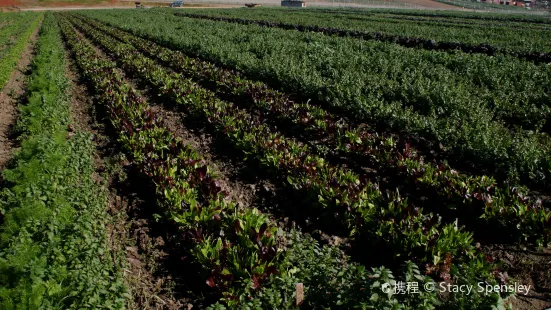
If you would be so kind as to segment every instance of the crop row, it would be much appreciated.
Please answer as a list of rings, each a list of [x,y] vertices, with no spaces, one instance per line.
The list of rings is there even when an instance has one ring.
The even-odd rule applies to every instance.
[[[398,309],[410,306],[422,309],[433,309],[434,294],[423,294],[407,300],[400,296],[379,296],[380,283],[373,279],[393,281],[392,273],[382,267],[370,272],[353,264],[341,265],[345,260],[326,247],[304,249],[305,241],[293,239],[288,251],[279,253],[270,266],[266,266],[266,258],[274,254],[270,247],[275,237],[273,227],[267,224],[267,218],[255,210],[243,210],[223,198],[224,194],[196,153],[186,147],[158,124],[157,117],[136,94],[131,87],[125,85],[113,63],[99,59],[85,39],[78,37],[63,18],[65,34],[85,75],[93,83],[102,103],[109,107],[112,123],[122,135],[119,139],[133,155],[133,160],[140,164],[144,172],[155,180],[160,197],[169,211],[169,216],[185,228],[197,244],[190,253],[212,274],[207,281],[207,285],[230,289],[226,302],[232,309],[267,308],[295,309],[294,294],[289,288],[299,281],[306,284],[305,304],[317,307],[339,304],[354,307],[360,305],[382,308],[392,305]],[[323,283],[334,282],[333,287],[318,290],[308,288],[321,286],[314,274],[325,276]],[[430,280],[410,268],[405,277],[415,277],[422,282]],[[281,263],[282,268],[268,280],[263,276],[276,272],[275,267]],[[263,292],[257,297],[253,292],[259,289]],[[225,309],[219,303],[212,309]],[[494,303],[494,296],[484,302]],[[303,261],[304,255],[309,255],[310,259]]]
[[[375,30],[380,28],[385,29],[394,29],[397,25],[404,29],[407,25],[418,29],[413,34],[411,29],[407,32],[408,36],[429,36],[440,41],[459,41],[472,44],[481,43],[487,43],[505,46],[511,48],[515,46],[522,49],[522,43],[516,42],[519,38],[514,36],[513,28],[522,33],[532,30],[538,32],[550,30],[549,26],[544,24],[530,24],[511,21],[506,22],[477,20],[446,19],[436,18],[395,15],[371,15],[367,16],[343,14],[337,13],[331,16],[337,21],[339,21],[338,28],[347,28],[347,25],[340,26],[345,21],[353,20],[355,27],[361,27],[357,30],[368,29]],[[303,15],[319,18],[320,14],[305,11],[293,13],[300,16]],[[493,30],[501,30],[506,32],[498,35],[489,33]],[[367,24],[375,22],[377,27],[372,27]],[[434,33],[438,30],[445,33],[442,34]],[[420,30],[429,27],[434,30]],[[505,38],[513,40],[508,43]],[[542,42],[539,44],[545,46],[546,43]],[[386,28],[383,24],[389,24]]]
[[[120,309],[124,307],[126,290],[122,278],[121,266],[114,265],[107,245],[105,224],[107,197],[104,189],[94,179],[93,153],[95,149],[90,134],[74,130],[71,123],[68,95],[68,80],[65,74],[65,53],[57,24],[52,14],[47,13],[41,27],[26,96],[29,100],[21,106],[16,128],[21,144],[20,150],[14,154],[13,164],[3,171],[3,189],[0,193],[0,309],[58,309],[109,308]]]
[[[85,12],[81,13],[193,56],[197,56],[221,66],[238,69],[250,78],[261,80],[273,87],[294,94],[305,101],[309,99],[334,111],[341,111],[351,118],[370,122],[378,129],[392,129],[417,135],[442,144],[447,150],[448,160],[454,164],[491,174],[499,178],[508,177],[533,185],[546,186],[551,173],[550,166],[549,136],[529,131],[511,130],[495,117],[503,110],[517,110],[529,115],[525,120],[535,118],[545,123],[542,111],[549,108],[546,103],[549,69],[503,56],[490,57],[460,53],[454,54],[403,48],[395,45],[281,30],[189,19],[136,11],[130,12]],[[531,82],[517,84],[512,81],[512,75]],[[516,91],[519,84],[536,88]],[[502,91],[499,85],[510,85],[511,89]]]
[[[479,31],[475,29],[463,29],[446,25],[438,30],[439,35],[431,32],[426,26],[415,32],[412,30],[418,28],[407,23],[400,25],[389,25],[387,21],[383,21],[386,25],[386,29],[382,32],[373,31],[374,22],[357,22],[349,20],[339,22],[338,19],[325,16],[292,16],[283,11],[269,10],[272,14],[263,16],[259,19],[252,19],[248,11],[246,15],[242,10],[234,11],[215,11],[210,14],[204,11],[200,14],[188,13],[175,13],[175,15],[250,25],[255,25],[307,32],[319,32],[324,34],[394,43],[407,47],[416,47],[431,50],[447,51],[452,50],[459,50],[469,53],[479,53],[492,56],[500,53],[504,53],[538,63],[546,63],[551,62],[551,47],[546,40],[539,43],[539,39],[549,34],[549,30],[525,30],[526,35],[519,34],[517,29],[508,36],[501,30],[498,37],[491,40],[486,34],[489,30],[484,28]],[[513,45],[519,36],[525,39],[529,37],[530,46],[526,47],[522,46],[527,41],[522,41],[518,47]],[[454,42],[444,40],[455,38]],[[494,45],[486,43],[492,41]],[[434,28],[434,24],[429,26]],[[478,44],[470,43],[474,41]]]
[[[183,105],[190,116],[196,116],[214,126],[217,131],[231,140],[239,147],[268,167],[288,173],[287,182],[312,194],[312,198],[326,205],[316,212],[321,213],[334,204],[344,206],[346,210],[336,210],[350,213],[343,216],[350,218],[357,214],[356,223],[352,223],[369,241],[363,245],[374,244],[387,249],[394,244],[393,260],[405,254],[404,250],[411,250],[411,257],[419,258],[427,255],[426,251],[431,251],[433,255],[426,272],[446,279],[454,273],[460,283],[484,279],[493,283],[494,272],[485,260],[476,254],[476,250],[469,244],[471,238],[455,225],[441,225],[437,216],[422,214],[422,210],[407,210],[407,202],[400,199],[398,195],[389,198],[390,203],[380,203],[381,194],[363,186],[351,173],[346,174],[325,164],[323,160],[307,153],[291,140],[272,133],[257,120],[242,112],[232,105],[217,100],[205,91],[197,87],[181,76],[164,70],[151,61],[138,54],[133,48],[109,38],[86,26],[81,21],[74,23],[103,48],[110,51],[126,71],[151,85],[153,90],[167,99]],[[484,303],[495,301],[495,296],[480,296],[459,301],[456,294],[449,298],[458,304],[478,304],[482,298]],[[358,226],[363,219],[365,225]],[[451,268],[451,263],[458,268]],[[288,174],[294,171],[295,176]]]
[[[6,37],[11,41],[8,46],[4,46],[4,48],[1,52],[0,63],[0,89],[2,89],[8,81],[21,56],[23,51],[27,45],[30,38],[39,25],[42,18],[42,14],[24,14],[12,25],[15,28],[13,32],[9,32],[5,28],[1,32],[5,31]]]
[[[311,133],[307,138],[322,141],[324,145],[365,162],[373,162],[371,168],[378,169],[380,173],[400,175],[410,187],[408,192],[414,192],[416,196],[423,195],[429,197],[426,205],[454,206],[453,217],[464,219],[481,216],[496,227],[503,226],[505,231],[495,230],[497,234],[503,236],[505,232],[510,234],[517,229],[526,237],[532,237],[545,242],[549,234],[551,213],[542,208],[541,202],[529,201],[519,190],[506,183],[498,184],[490,177],[469,176],[461,174],[442,163],[437,165],[426,163],[414,148],[405,143],[401,143],[395,137],[378,135],[367,128],[357,128],[323,110],[308,104],[294,102],[286,95],[270,88],[265,84],[246,79],[232,71],[218,68],[210,63],[187,57],[180,52],[161,47],[153,42],[139,38],[128,33],[102,24],[91,19],[81,18],[80,20],[89,24],[119,40],[131,44],[144,53],[159,60],[165,65],[188,77],[197,81],[221,97],[237,103],[242,103],[260,113],[267,122],[273,119],[298,127],[298,131]],[[438,195],[442,199],[433,199]],[[404,194],[403,186],[400,193]]]
[[[398,257],[409,256],[428,263],[433,268],[427,268],[427,272],[436,275],[441,268],[448,270],[438,275],[445,278],[449,276],[451,260],[445,258],[453,256],[453,264],[462,266],[471,271],[476,269],[485,277],[492,277],[484,259],[477,256],[476,251],[471,244],[472,238],[470,234],[457,227],[457,223],[445,225],[440,223],[439,217],[431,214],[423,214],[422,210],[414,207],[396,193],[382,193],[375,184],[362,180],[352,172],[330,166],[322,159],[310,153],[307,148],[270,130],[258,117],[254,117],[232,104],[218,100],[205,90],[179,75],[160,68],[152,61],[142,56],[130,46],[116,41],[78,22],[78,27],[103,48],[114,55],[126,71],[151,85],[153,89],[170,100],[181,104],[191,116],[195,116],[211,124],[217,132],[224,135],[238,147],[257,160],[266,167],[278,170],[287,184],[306,193],[310,198],[314,211],[319,214],[335,212],[347,222],[352,233],[356,232],[367,239],[372,246],[387,248]]]

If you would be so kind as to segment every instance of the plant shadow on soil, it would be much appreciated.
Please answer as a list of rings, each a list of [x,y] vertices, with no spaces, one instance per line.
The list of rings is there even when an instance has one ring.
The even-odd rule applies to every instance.
[[[128,217],[131,221],[129,233],[136,243],[137,247],[127,247],[127,252],[130,257],[129,262],[138,266],[145,264],[155,279],[154,285],[164,284],[169,287],[161,289],[161,293],[172,295],[176,302],[170,301],[171,304],[180,305],[184,302],[200,309],[215,302],[218,298],[217,294],[205,284],[206,275],[198,272],[202,269],[187,258],[192,245],[178,225],[162,216],[155,216],[164,212],[156,202],[155,185],[133,165],[124,167],[127,179],[117,184],[118,195],[125,197],[136,197],[136,199],[130,202],[127,212]],[[136,251],[141,259],[146,261],[136,261]]]

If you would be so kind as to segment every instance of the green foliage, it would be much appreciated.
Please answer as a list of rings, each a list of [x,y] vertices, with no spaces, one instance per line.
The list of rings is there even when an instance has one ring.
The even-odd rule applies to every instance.
[[[0,232],[0,309],[79,309],[86,308],[119,309],[125,306],[125,291],[119,267],[114,265],[106,241],[105,222],[106,192],[93,179],[94,169],[92,156],[95,149],[90,135],[80,132],[68,133],[70,119],[67,92],[68,81],[65,75],[65,54],[56,22],[52,14],[46,14],[41,29],[30,82],[28,88],[28,103],[21,107],[17,128],[20,133],[21,150],[14,155],[15,166],[4,171],[4,178],[8,185],[0,194],[0,205],[4,220]]]
[[[294,308],[293,302],[295,301],[295,283],[303,283],[305,287],[305,299],[303,304],[304,308],[329,309],[337,306],[346,309],[406,309],[412,307],[419,309],[433,309],[439,302],[435,293],[429,293],[422,291],[418,294],[404,295],[395,295],[382,293],[382,283],[394,284],[397,280],[418,282],[421,288],[424,283],[432,281],[429,277],[421,275],[416,266],[410,262],[406,264],[409,270],[402,276],[395,278],[390,270],[383,268],[366,269],[362,266],[350,262],[334,248],[320,246],[312,238],[295,233],[289,238],[288,253],[285,263],[285,275],[278,277],[274,276],[271,283],[259,295],[258,300],[271,306],[266,308],[277,309],[276,304],[272,303],[278,299],[269,297],[280,295],[280,299],[288,302],[281,308]]]
[[[435,1],[464,8],[484,10],[490,9],[494,9],[497,11],[505,12],[509,11],[513,11],[528,10],[524,7],[519,7],[511,5],[505,5],[473,1],[460,0],[456,1],[442,0],[437,0]]]
[[[533,14],[501,14],[497,13],[475,12],[456,11],[452,10],[445,11],[415,10],[399,10],[387,9],[367,10],[344,8],[336,10],[344,13],[365,14],[369,15],[371,13],[386,15],[403,16],[411,16],[431,19],[434,18],[441,18],[456,22],[460,20],[466,20],[476,22],[511,22],[542,25],[551,24],[551,18],[545,16]],[[327,10],[319,10],[323,11],[327,12]]]
[[[499,184],[492,178],[485,176],[474,176],[460,173],[443,163],[434,164],[426,161],[409,143],[400,143],[397,137],[375,134],[366,125],[359,128],[332,114],[323,109],[307,103],[295,102],[285,94],[273,89],[260,82],[246,79],[235,72],[217,67],[209,63],[160,46],[151,41],[143,39],[88,18],[79,17],[80,21],[87,23],[117,39],[132,45],[141,52],[199,83],[203,87],[215,92],[218,97],[235,102],[241,107],[245,107],[262,114],[264,118],[278,126],[283,125],[291,126],[295,129],[324,142],[323,147],[371,161],[374,169],[382,170],[406,176],[401,184],[397,184],[402,194],[412,191],[418,193],[420,183],[432,192],[426,196],[437,196],[426,200],[426,206],[438,213],[445,209],[448,213],[452,208],[461,222],[465,219],[470,222],[475,215],[494,227],[491,233],[496,236],[502,236],[505,231],[516,238],[528,238],[545,244],[551,229],[546,223],[551,217],[551,212],[545,210],[538,201],[527,200],[525,191],[506,183]],[[269,162],[274,166],[280,166],[281,160],[277,154],[271,154]],[[290,149],[292,153],[300,152],[301,148],[294,144]],[[121,53],[126,54],[133,48],[123,47]],[[354,176],[347,176],[348,179],[354,180]],[[484,233],[489,233],[485,224]]]
[[[425,214],[420,210],[411,213],[412,206],[397,193],[384,193],[373,182],[360,182],[360,176],[349,170],[333,166],[323,159],[313,154],[308,147],[273,130],[245,110],[238,109],[231,103],[219,100],[208,91],[199,87],[190,81],[157,66],[152,60],[142,56],[133,47],[121,43],[83,24],[78,24],[78,28],[100,46],[116,56],[117,60],[125,70],[142,78],[154,86],[160,95],[164,94],[187,109],[189,113],[200,119],[206,119],[216,127],[217,131],[226,135],[236,146],[257,159],[261,164],[271,169],[279,169],[278,173],[287,176],[287,184],[292,188],[306,192],[309,201],[321,212],[342,212],[345,223],[350,229],[351,235],[358,234],[370,237],[376,245],[386,244],[396,251],[396,256],[403,255],[407,256],[419,251],[422,260],[431,262],[434,256],[449,252],[453,255],[464,252],[471,242],[470,235],[451,224],[441,224],[437,215]],[[164,188],[170,205],[178,205],[182,203],[181,196],[172,194]],[[140,147],[134,150],[135,158],[140,158],[146,149]],[[218,210],[216,209],[201,209],[186,201],[192,211]],[[184,177],[185,173],[179,179],[177,169],[169,177],[177,181]],[[147,141],[141,133],[131,141]],[[156,145],[162,148],[161,139],[156,139]],[[186,214],[193,220],[194,211]],[[456,232],[439,234],[442,229],[446,232]],[[213,215],[207,213],[207,220]],[[190,220],[178,220],[184,223]],[[195,217],[196,222],[201,218]]]
[[[27,29],[26,25],[33,21],[37,14],[35,13],[14,13],[8,14],[4,13],[0,13],[0,25],[2,25],[0,28],[0,58],[7,54],[12,46],[17,42],[19,38]]]
[[[298,246],[297,253],[290,249],[273,259],[274,229],[267,217],[254,210],[238,211],[234,203],[222,201],[223,196],[215,186],[209,168],[201,163],[201,157],[184,146],[157,123],[156,117],[115,70],[115,64],[106,61],[93,52],[87,40],[80,42],[70,25],[64,21],[64,32],[75,51],[81,67],[95,87],[102,101],[110,110],[112,123],[121,135],[119,140],[132,155],[133,159],[155,182],[160,199],[166,205],[170,217],[179,223],[196,241],[191,255],[206,270],[213,270],[206,283],[221,290],[228,307],[260,308],[292,308],[294,283],[307,282],[307,307],[382,308],[430,308],[438,302],[431,294],[406,297],[398,296],[381,297],[376,291],[382,283],[370,279],[392,280],[392,274],[383,268],[367,272],[361,267],[348,268],[349,264],[330,248]],[[142,55],[132,46],[117,41],[118,36],[110,37],[79,19],[67,15],[67,20],[111,56],[127,73],[149,84],[154,92],[181,105],[189,115],[209,123],[249,156],[254,157],[262,164],[286,176],[287,185],[308,193],[307,199],[321,211],[345,210],[343,216],[351,231],[369,238],[365,246],[377,249],[384,243],[401,261],[407,257],[415,257],[428,264],[426,268],[460,284],[475,284],[479,281],[495,282],[492,267],[472,246],[472,235],[454,223],[442,224],[439,216],[413,207],[396,192],[381,192],[376,185],[362,180],[353,172],[334,167],[312,153],[309,148],[272,130],[249,112],[231,103],[217,99],[214,94],[196,84],[186,76],[168,70]],[[476,188],[491,188],[495,182],[489,178],[461,179],[448,166],[422,167],[421,161],[404,153],[402,165],[414,170],[428,170],[428,174],[418,179],[427,184],[455,183],[445,194],[467,195]],[[453,295],[443,303],[442,307],[469,309],[496,306],[504,302],[499,295],[484,296],[476,294],[467,298]],[[404,278],[430,282],[413,264],[407,263]],[[364,138],[356,132],[347,132],[342,145],[360,144]],[[315,58],[318,63],[324,60],[331,49],[319,43],[321,51]],[[483,213],[496,219],[500,216],[501,206]],[[392,140],[384,140],[382,145],[392,147]],[[337,292],[320,287],[326,283]],[[212,308],[220,309],[225,306],[219,304]],[[484,197],[478,191],[473,197]],[[260,257],[268,252],[268,259]],[[302,245],[312,245],[311,240]],[[548,220],[546,213],[541,219]]]

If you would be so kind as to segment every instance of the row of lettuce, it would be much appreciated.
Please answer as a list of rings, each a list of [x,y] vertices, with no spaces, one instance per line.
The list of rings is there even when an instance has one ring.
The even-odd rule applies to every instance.
[[[547,186],[551,171],[551,157],[549,131],[549,80],[551,71],[547,65],[536,65],[504,55],[492,57],[462,53],[447,53],[404,48],[396,45],[376,42],[364,42],[350,38],[338,38],[312,33],[304,33],[172,16],[168,14],[152,14],[148,12],[91,12],[84,14],[190,55],[197,56],[221,66],[236,69],[255,79],[262,80],[275,89],[281,89],[304,101],[311,99],[313,103],[339,113],[358,122],[367,122],[380,132],[390,128],[403,134],[423,137],[422,141],[434,142],[432,149],[437,151],[439,143],[443,146],[438,153],[456,167],[490,174],[500,179],[508,178],[513,181],[541,187]]]
[[[305,303],[313,307],[340,305],[347,307],[362,305],[378,308],[392,307],[399,308],[420,306],[431,310],[438,301],[433,293],[426,293],[410,298],[379,293],[381,281],[392,281],[392,274],[384,268],[368,271],[360,266],[347,263],[335,249],[325,247],[321,248],[314,242],[295,233],[286,240],[290,248],[286,251],[276,246],[276,238],[285,238],[286,234],[276,229],[267,216],[254,209],[242,209],[227,198],[227,193],[222,190],[223,184],[212,175],[210,169],[201,156],[160,125],[158,117],[119,73],[116,64],[97,54],[91,44],[75,32],[73,25],[82,30],[88,27],[66,16],[59,16],[64,35],[84,76],[88,80],[98,97],[99,103],[107,109],[111,123],[120,134],[118,140],[129,154],[131,159],[155,184],[160,202],[165,208],[165,216],[179,224],[184,232],[183,241],[190,246],[189,254],[204,272],[207,285],[220,291],[224,301],[211,307],[219,310],[227,305],[233,308],[294,308],[294,286],[297,281],[304,282],[308,288]],[[408,262],[404,277],[416,277],[423,283],[430,281],[412,264]],[[482,297],[477,302],[495,303],[502,300],[497,296]],[[127,52],[118,56],[131,61],[133,55]],[[330,288],[322,285],[331,280],[336,284]],[[123,60],[123,66],[126,70],[130,63]],[[319,264],[319,259],[323,259],[325,264]],[[191,94],[186,100],[194,100]],[[181,87],[174,82],[173,88]]]
[[[247,24],[255,24],[304,31],[321,32],[332,35],[349,36],[365,39],[396,43],[407,47],[418,47],[435,50],[448,50],[457,49],[463,51],[493,55],[497,53],[505,53],[515,55],[522,58],[540,62],[549,62],[551,58],[551,44],[545,38],[549,37],[551,30],[546,26],[519,27],[509,24],[481,24],[476,23],[462,24],[452,24],[448,21],[416,20],[389,18],[380,15],[370,16],[353,16],[337,13],[329,15],[306,11],[290,13],[286,10],[269,8],[246,12],[240,9],[220,10],[204,10],[197,14],[183,13],[194,16]]]
[[[3,25],[0,29],[0,90],[4,87],[8,81],[19,60],[20,56],[31,36],[38,26],[43,15],[36,13],[24,13],[2,14],[0,12],[1,22]]]
[[[20,145],[9,168],[3,171],[3,186],[0,197],[0,309],[42,309],[123,308],[126,302],[125,289],[119,266],[114,265],[107,243],[105,229],[107,195],[104,187],[94,181],[93,153],[95,149],[90,134],[72,130],[68,94],[68,80],[65,74],[66,67],[65,53],[57,24],[52,14],[46,14],[41,26],[30,78],[26,92],[27,101],[19,107],[19,117],[15,127]]]

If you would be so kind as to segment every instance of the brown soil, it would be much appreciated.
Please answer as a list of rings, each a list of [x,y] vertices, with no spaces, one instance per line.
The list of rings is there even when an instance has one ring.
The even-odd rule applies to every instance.
[[[4,8],[1,10],[4,11],[18,10],[16,6],[21,4],[21,2],[14,0],[0,0],[0,7]]]
[[[13,138],[13,133],[12,129],[16,119],[17,113],[17,105],[25,100],[24,96],[26,88],[27,80],[32,60],[34,56],[34,48],[38,34],[39,26],[35,30],[23,52],[15,69],[6,85],[0,93],[0,171],[4,169],[11,157],[16,144]]]
[[[524,285],[531,285],[528,294],[518,294],[508,300],[514,309],[523,310],[538,310],[549,309],[551,306],[551,248],[530,250],[523,246],[503,245],[490,245],[482,247],[482,251],[486,254],[489,259],[495,260],[503,263],[503,266],[500,268],[507,279],[507,283],[510,284],[517,282]]]

